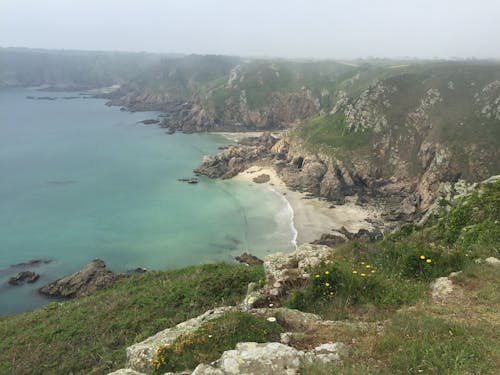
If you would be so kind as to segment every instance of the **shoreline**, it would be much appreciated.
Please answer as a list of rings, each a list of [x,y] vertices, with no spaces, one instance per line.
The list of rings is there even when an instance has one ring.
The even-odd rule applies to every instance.
[[[223,137],[230,141],[235,142],[239,142],[244,139],[250,137],[259,137],[265,132],[263,131],[246,131],[242,132],[210,132],[206,133],[209,134],[218,135]],[[281,130],[277,130],[275,131],[271,131],[272,135],[277,138],[281,138],[283,131]]]
[[[305,243],[309,243],[320,238],[322,234],[327,233],[335,234],[344,237],[338,230],[343,226],[350,232],[356,233],[361,229],[365,229],[369,230],[374,229],[373,225],[366,219],[376,219],[380,214],[372,207],[365,207],[355,204],[353,199],[347,201],[345,204],[332,206],[332,203],[318,198],[312,198],[303,193],[289,189],[271,166],[253,166],[233,177],[233,179],[245,182],[252,186],[262,185],[274,192],[284,199],[291,209],[292,232],[296,230],[295,239],[295,246]],[[253,182],[253,178],[266,173],[270,178],[268,182],[262,183]]]

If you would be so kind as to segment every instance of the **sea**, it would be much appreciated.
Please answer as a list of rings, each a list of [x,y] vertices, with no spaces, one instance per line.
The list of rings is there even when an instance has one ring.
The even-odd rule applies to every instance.
[[[179,178],[189,178],[204,155],[218,153],[218,147],[228,145],[231,141],[217,134],[166,134],[165,130],[153,125],[144,125],[139,121],[157,117],[158,113],[146,112],[131,113],[105,105],[105,100],[86,97],[77,93],[47,93],[31,89],[9,88],[0,90],[0,315],[13,314],[42,307],[52,301],[38,294],[37,290],[46,283],[78,270],[95,258],[103,259],[111,270],[118,273],[141,267],[150,270],[163,270],[220,261],[231,262],[234,256],[246,251],[262,257],[270,252],[294,250],[293,212],[285,199],[267,187],[242,181],[201,178],[198,184],[179,182]],[[35,283],[13,286],[8,284],[9,279],[25,269],[36,272],[41,276]],[[33,260],[43,260],[48,262],[33,266],[18,265]]]

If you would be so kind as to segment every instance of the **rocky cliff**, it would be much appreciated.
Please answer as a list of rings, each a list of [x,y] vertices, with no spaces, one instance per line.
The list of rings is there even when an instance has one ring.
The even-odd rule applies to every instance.
[[[312,117],[292,129],[281,140],[268,143],[264,137],[258,146],[239,145],[216,157],[206,157],[197,172],[214,177],[230,177],[255,162],[272,163],[288,186],[341,203],[346,196],[357,195],[360,201],[372,200],[384,204],[387,220],[413,220],[428,210],[441,183],[463,179],[470,182],[481,180],[500,171],[500,111],[500,67],[496,65],[474,65],[446,64],[424,69],[420,68],[418,73],[406,71],[384,79],[379,79],[362,89],[357,85],[363,76],[346,81],[335,94],[336,101],[328,113]]]

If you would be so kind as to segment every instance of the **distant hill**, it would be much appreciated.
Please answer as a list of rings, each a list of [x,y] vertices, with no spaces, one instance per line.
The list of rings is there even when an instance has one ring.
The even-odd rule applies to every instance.
[[[24,87],[35,86],[46,86],[50,88],[67,90],[74,89],[98,88],[127,82],[140,73],[150,68],[166,56],[156,54],[142,53],[104,52],[60,50],[50,50],[19,48],[0,48],[0,86],[20,86]]]
[[[348,194],[400,197],[396,201],[410,216],[429,207],[440,182],[462,179],[477,181],[500,172],[500,61],[355,60],[351,61],[309,61],[248,59],[226,56],[134,54],[126,53],[0,49],[0,84],[27,86],[47,85],[57,88],[98,87],[120,84],[119,89],[107,95],[110,105],[118,105],[134,111],[147,110],[163,111],[165,115],[161,125],[173,132],[236,131],[292,129],[272,152],[287,183],[292,186],[332,200],[342,201]]]

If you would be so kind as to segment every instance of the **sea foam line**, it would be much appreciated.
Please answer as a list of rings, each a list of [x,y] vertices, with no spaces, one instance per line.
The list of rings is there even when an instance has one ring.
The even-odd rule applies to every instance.
[[[290,219],[290,227],[293,235],[292,237],[292,241],[291,241],[295,248],[297,248],[297,244],[298,232],[294,224],[294,211],[288,199],[281,193],[275,189],[271,186],[267,186],[270,190],[271,191],[280,197],[285,203],[286,209],[288,210]]]

